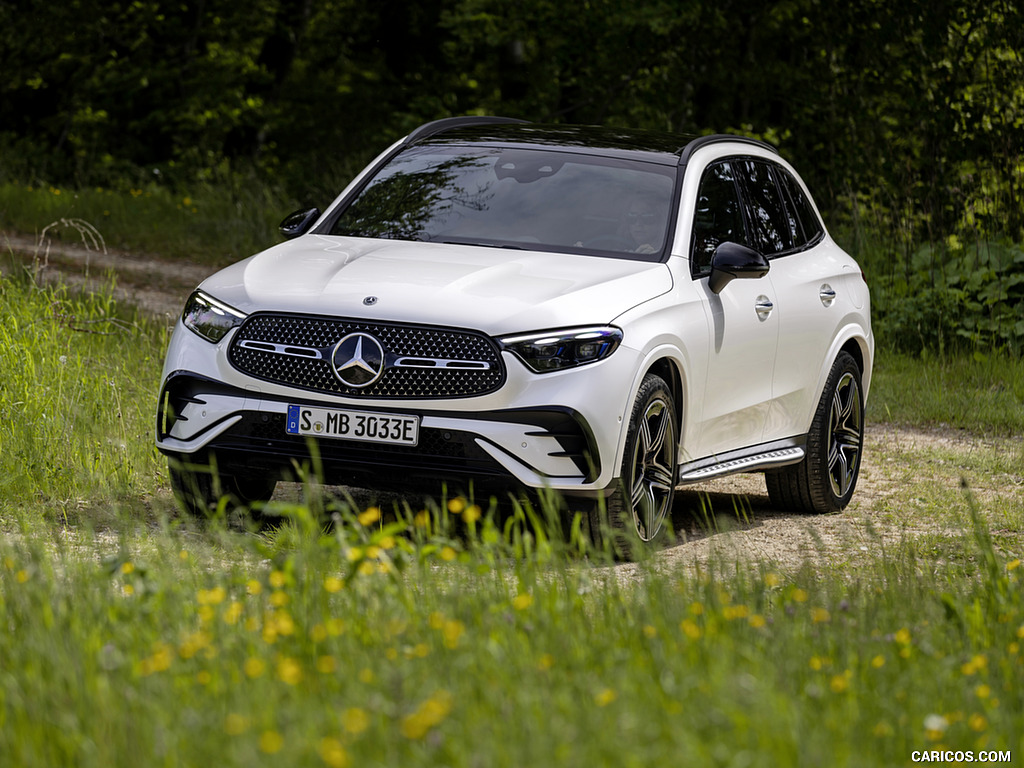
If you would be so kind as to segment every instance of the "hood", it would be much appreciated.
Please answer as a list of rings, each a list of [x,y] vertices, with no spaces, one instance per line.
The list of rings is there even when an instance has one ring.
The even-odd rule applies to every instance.
[[[218,272],[202,283],[204,291],[248,314],[258,310],[310,313],[472,328],[493,335],[570,326],[607,323],[629,309],[671,289],[671,275],[665,264],[590,256],[509,250],[499,248],[314,235],[307,235],[276,246]]]

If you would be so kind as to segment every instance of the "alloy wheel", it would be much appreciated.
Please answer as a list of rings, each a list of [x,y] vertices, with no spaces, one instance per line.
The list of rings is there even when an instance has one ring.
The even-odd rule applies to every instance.
[[[859,386],[856,378],[851,372],[846,372],[836,386],[830,411],[828,432],[830,439],[827,467],[833,494],[839,498],[846,497],[856,479],[862,447],[863,431],[863,416]]]
[[[659,533],[669,512],[669,507],[673,496],[676,443],[671,409],[666,401],[659,397],[648,404],[638,425],[631,466],[630,481],[630,502],[637,534],[642,541],[652,541]]]

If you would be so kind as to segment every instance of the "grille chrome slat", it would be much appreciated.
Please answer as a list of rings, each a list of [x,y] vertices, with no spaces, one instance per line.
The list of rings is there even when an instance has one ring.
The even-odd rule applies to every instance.
[[[235,368],[256,378],[306,390],[362,398],[465,398],[493,392],[505,382],[505,368],[497,345],[487,336],[475,331],[312,316],[257,313],[249,317],[239,328],[229,350],[228,359]],[[379,340],[390,360],[382,376],[371,385],[359,389],[346,386],[334,373],[329,352],[343,337],[356,332],[371,334]]]

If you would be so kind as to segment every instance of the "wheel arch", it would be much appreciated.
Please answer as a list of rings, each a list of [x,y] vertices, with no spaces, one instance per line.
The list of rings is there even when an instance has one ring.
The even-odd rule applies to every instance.
[[[671,346],[663,346],[650,351],[643,364],[637,367],[637,372],[630,390],[629,398],[624,405],[624,412],[617,447],[612,465],[616,479],[624,457],[626,438],[629,427],[628,419],[634,402],[646,376],[653,373],[663,379],[669,387],[675,406],[675,426],[681,449],[686,419],[686,412],[690,404],[686,394],[688,390],[686,360],[678,348]]]

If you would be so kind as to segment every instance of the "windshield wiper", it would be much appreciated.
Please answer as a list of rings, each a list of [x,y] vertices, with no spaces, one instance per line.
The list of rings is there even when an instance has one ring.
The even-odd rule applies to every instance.
[[[449,244],[475,246],[506,249],[517,250],[526,250],[524,247],[506,243],[498,243],[482,242],[467,240],[442,240],[442,244]]]

